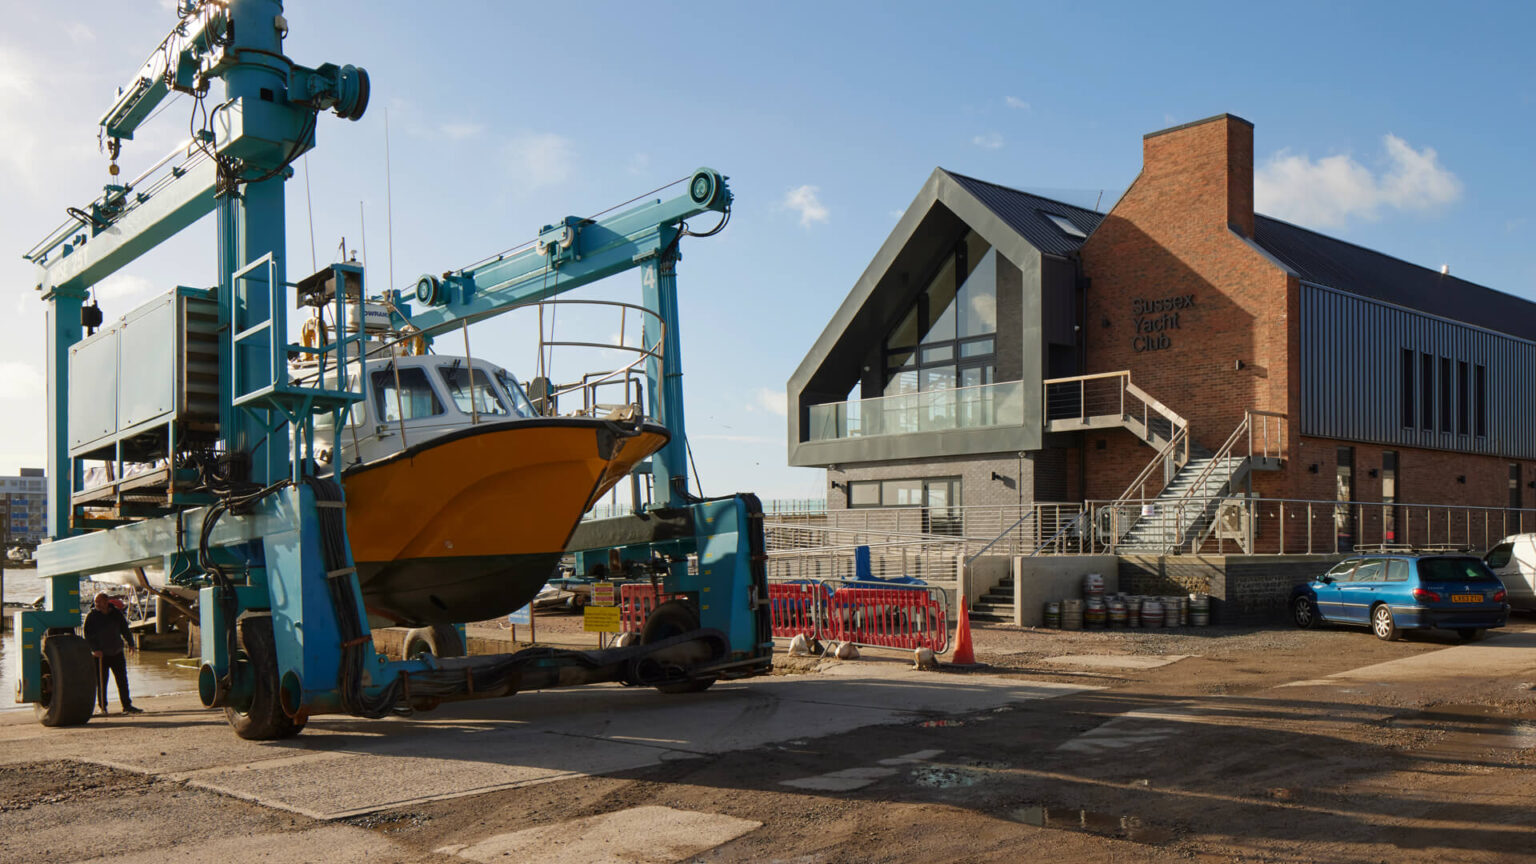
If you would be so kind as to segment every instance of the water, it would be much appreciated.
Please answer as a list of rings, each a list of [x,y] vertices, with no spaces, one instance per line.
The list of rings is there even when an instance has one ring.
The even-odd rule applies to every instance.
[[[1012,810],[1008,815],[1015,821],[1038,827],[1081,832],[1124,839],[1135,842],[1151,844],[1164,843],[1174,838],[1174,832],[1169,828],[1142,823],[1139,817],[1099,812],[1075,808],[1061,808],[1037,806],[1028,806]]]
[[[36,575],[36,569],[13,569],[7,568],[4,572],[4,601],[12,603],[21,603],[30,604],[46,592],[45,580]]]
[[[172,660],[184,659],[184,652],[157,650],[128,656],[129,679],[131,691],[135,698],[166,693],[196,691],[196,672],[167,665]],[[46,591],[46,583],[34,570],[5,569],[4,600],[11,603],[30,604]],[[15,709],[16,670],[10,656],[12,636],[10,615],[7,615],[4,639],[0,641],[0,710]],[[108,682],[109,708],[117,710],[115,682]]]
[[[128,677],[132,696],[137,700],[142,697],[169,693],[192,692],[196,690],[197,674],[195,669],[177,667],[169,665],[172,660],[184,660],[184,652],[159,650],[147,651],[128,656]],[[4,641],[0,645],[0,710],[16,710],[16,671],[10,658],[11,634],[7,628]],[[115,681],[108,680],[108,708],[115,712],[119,709]]]

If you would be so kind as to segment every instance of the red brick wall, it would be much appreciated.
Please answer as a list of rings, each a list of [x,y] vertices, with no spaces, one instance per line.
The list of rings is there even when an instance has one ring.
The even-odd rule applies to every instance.
[[[1133,382],[1190,422],[1193,439],[1210,450],[1218,448],[1250,408],[1297,414],[1298,402],[1292,386],[1297,379],[1292,327],[1299,301],[1296,281],[1244,238],[1253,232],[1253,126],[1238,118],[1226,116],[1145,137],[1143,172],[1082,248],[1084,273],[1090,280],[1085,323],[1088,373],[1131,369]],[[1098,451],[1090,434],[1087,487],[1090,498],[1116,497],[1154,453],[1124,432],[1104,433],[1108,448]],[[1193,297],[1193,307],[1136,316],[1136,302]],[[1142,333],[1140,326],[1165,329]]]

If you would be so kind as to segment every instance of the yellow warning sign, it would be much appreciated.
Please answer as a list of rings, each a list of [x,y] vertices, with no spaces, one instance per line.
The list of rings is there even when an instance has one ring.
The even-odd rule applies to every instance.
[[[591,605],[612,607],[617,605],[615,583],[611,582],[597,582],[592,584],[592,594]]]
[[[584,632],[621,633],[620,610],[617,606],[602,606],[590,605],[584,608],[583,627]]]

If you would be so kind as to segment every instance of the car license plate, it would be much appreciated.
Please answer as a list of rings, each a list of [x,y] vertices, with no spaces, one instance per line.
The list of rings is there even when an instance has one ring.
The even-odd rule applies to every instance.
[[[1483,602],[1483,594],[1454,594],[1450,596],[1453,603],[1479,603]]]

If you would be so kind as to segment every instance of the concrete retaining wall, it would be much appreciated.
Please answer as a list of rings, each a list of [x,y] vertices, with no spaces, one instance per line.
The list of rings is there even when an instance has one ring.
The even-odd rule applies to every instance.
[[[1232,625],[1278,623],[1288,619],[1287,603],[1293,587],[1308,581],[1329,568],[1343,557],[1331,555],[1301,556],[1121,556],[1118,566],[1120,590],[1133,594],[1158,595],[1198,592],[1211,595],[1212,623]]]
[[[1120,590],[1120,576],[1115,556],[1070,555],[1066,556],[1020,556],[1013,559],[1014,579],[1015,617],[1019,626],[1034,627],[1043,626],[1043,606],[1045,602],[1067,598],[1081,598],[1084,575],[1097,572],[1103,576],[1106,592],[1112,593]]]

